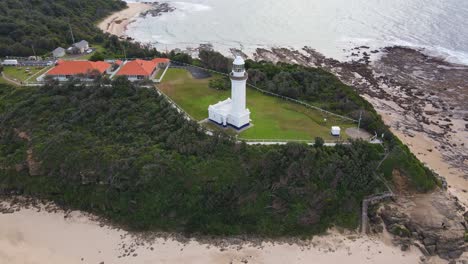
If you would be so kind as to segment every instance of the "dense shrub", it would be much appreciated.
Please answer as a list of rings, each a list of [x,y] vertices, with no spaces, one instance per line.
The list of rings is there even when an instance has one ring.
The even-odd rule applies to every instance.
[[[85,39],[93,43],[102,33],[96,28],[95,23],[112,12],[122,9],[127,5],[123,1],[103,0],[82,0],[78,1],[56,0],[29,1],[27,0],[5,0],[0,2],[0,57],[5,56],[25,56],[34,55],[33,47],[38,55],[42,55],[50,52],[58,46],[67,46],[72,44],[72,37],[70,31],[70,25],[73,30],[75,41]]]

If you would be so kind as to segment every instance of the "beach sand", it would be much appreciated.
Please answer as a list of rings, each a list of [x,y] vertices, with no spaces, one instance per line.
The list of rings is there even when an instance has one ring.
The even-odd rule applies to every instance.
[[[122,263],[132,264],[159,263],[201,263],[205,264],[234,263],[316,263],[380,263],[385,264],[402,263],[418,263],[422,254],[414,247],[409,251],[405,252],[385,241],[390,240],[375,237],[361,236],[355,233],[341,234],[335,230],[324,236],[316,237],[311,241],[304,242],[300,244],[272,243],[263,243],[261,247],[250,245],[235,245],[220,247],[202,243],[192,240],[182,243],[171,239],[158,238],[146,243],[140,242],[123,230],[111,228],[93,220],[90,216],[77,211],[67,214],[63,212],[49,213],[45,210],[24,209],[8,214],[0,214],[0,263],[18,264],[105,263],[117,264]],[[124,257],[126,248],[129,255]],[[439,259],[431,263],[440,263]]]
[[[125,36],[125,32],[129,24],[133,22],[136,17],[141,13],[151,8],[151,5],[143,3],[127,3],[128,8],[113,14],[106,18],[98,24],[98,27],[105,32],[121,37]]]

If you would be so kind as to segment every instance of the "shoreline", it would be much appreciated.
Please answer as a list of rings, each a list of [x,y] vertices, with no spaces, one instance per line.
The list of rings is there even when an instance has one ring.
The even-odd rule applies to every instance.
[[[129,25],[134,22],[136,17],[137,17],[143,12],[151,9],[152,6],[150,4],[142,3],[127,3],[128,7],[125,9],[112,14],[99,23],[98,24],[98,28],[100,28],[103,32],[118,36],[119,38],[123,38],[127,37],[125,33]]]
[[[364,263],[418,263],[422,255],[415,247],[405,253],[390,243],[389,237],[380,237],[362,236],[355,232],[347,231],[343,234],[335,230],[330,230],[326,235],[316,236],[312,239],[304,241],[297,239],[298,243],[291,241],[272,242],[268,241],[258,243],[232,239],[219,239],[220,243],[212,243],[190,239],[182,241],[173,236],[157,236],[153,239],[143,240],[123,230],[102,224],[91,215],[77,211],[65,212],[59,209],[45,210],[43,205],[32,207],[14,207],[14,212],[0,215],[0,262],[13,264],[28,263],[106,263],[202,263],[206,264],[229,263],[308,263],[312,262],[324,264],[346,262],[351,264]],[[440,259],[434,258],[428,263],[442,263]],[[2,206],[9,206],[4,201]]]

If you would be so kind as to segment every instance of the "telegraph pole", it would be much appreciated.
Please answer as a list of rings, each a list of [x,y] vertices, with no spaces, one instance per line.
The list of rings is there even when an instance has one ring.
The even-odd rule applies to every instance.
[[[36,61],[37,59],[36,53],[34,47],[34,46],[35,45],[31,44],[32,49],[35,59]]]
[[[360,127],[362,116],[362,111],[361,109],[358,123],[358,133],[360,131]]]
[[[72,39],[73,43],[72,44],[76,43],[75,40],[74,36],[70,22],[70,20],[68,17],[68,23]]]
[[[124,54],[125,60],[126,61],[127,61],[127,57],[125,48],[125,44],[123,42],[122,46]]]

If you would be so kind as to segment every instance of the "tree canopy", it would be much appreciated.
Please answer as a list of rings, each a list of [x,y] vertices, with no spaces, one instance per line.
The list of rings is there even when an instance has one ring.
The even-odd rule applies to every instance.
[[[110,83],[97,81],[92,85],[83,85],[76,81],[61,85],[52,81],[42,88],[23,88],[19,90],[0,84],[0,193],[13,193],[49,199],[67,207],[89,211],[139,230],[161,230],[220,235],[237,234],[256,234],[270,236],[315,234],[335,224],[346,227],[358,226],[360,202],[365,196],[386,190],[381,181],[375,177],[376,164],[383,158],[383,147],[362,142],[334,147],[315,147],[299,144],[290,144],[283,146],[250,146],[238,142],[221,132],[210,137],[196,122],[188,121],[154,90],[137,87],[123,78],[118,78]],[[422,178],[425,172],[417,171]]]
[[[77,1],[59,0],[43,0],[39,1],[19,0],[5,0],[0,2],[0,56],[26,56],[33,55],[33,46],[38,56],[51,51],[59,46],[68,46],[73,43],[70,28],[71,27],[76,41],[83,39],[93,42],[102,38],[102,33],[96,28],[95,22],[114,12],[126,7],[126,3],[122,1],[106,0],[81,0]]]

